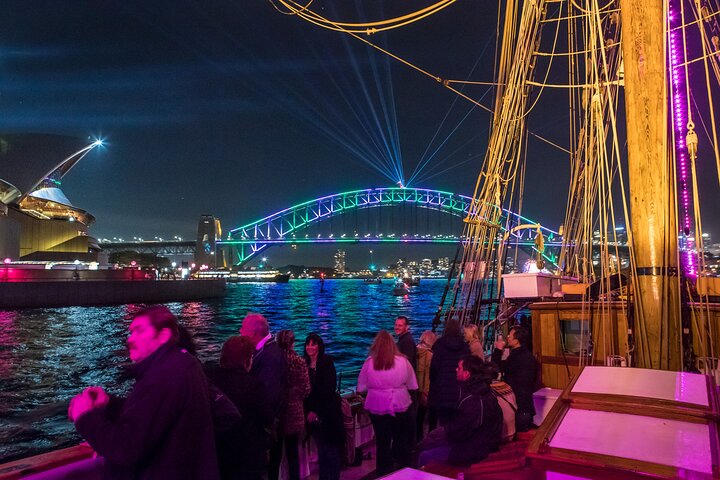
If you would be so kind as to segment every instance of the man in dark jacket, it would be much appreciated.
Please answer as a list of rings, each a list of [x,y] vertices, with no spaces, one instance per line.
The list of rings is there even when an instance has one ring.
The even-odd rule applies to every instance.
[[[429,374],[430,384],[428,399],[429,406],[436,409],[439,423],[443,426],[449,422],[455,414],[459,391],[459,385],[456,375],[456,368],[460,360],[471,353],[468,345],[461,334],[458,322],[450,320],[446,322],[443,334],[435,343],[432,348],[433,356],[431,361]]]
[[[397,345],[401,354],[405,355],[411,364],[414,370],[416,370],[417,364],[417,354],[416,345],[409,329],[409,319],[405,316],[400,315],[395,319],[394,330],[397,337]]]
[[[269,326],[266,318],[259,314],[250,313],[244,318],[239,332],[241,336],[249,338],[255,346],[255,354],[253,358],[250,374],[264,385],[268,400],[273,424],[270,446],[270,462],[268,470],[268,479],[275,480],[279,477],[280,462],[282,457],[282,427],[280,423],[286,406],[288,389],[287,376],[287,369],[284,355],[269,331]]]
[[[396,317],[394,325],[394,330],[397,337],[397,344],[399,352],[406,357],[410,363],[415,373],[417,369],[417,348],[415,342],[409,329],[409,320],[406,316],[400,315]],[[417,405],[417,390],[411,390],[410,394],[413,402],[408,409],[405,418],[407,422],[403,429],[407,431],[410,439],[415,439],[417,435],[416,429]],[[398,458],[402,458],[402,444],[398,441],[397,447],[393,453]]]
[[[178,334],[177,319],[166,307],[150,307],[136,314],[130,326],[128,342],[130,357],[134,364],[135,385],[126,400],[111,398],[99,387],[90,387],[70,401],[69,415],[77,430],[99,454],[105,458],[105,478],[120,479],[194,478],[213,479],[219,478],[216,458],[208,383],[197,359],[177,346]]]
[[[492,360],[499,368],[503,375],[505,382],[511,386],[517,400],[516,429],[519,432],[527,431],[531,426],[535,411],[533,400],[533,394],[536,381],[538,365],[532,353],[528,350],[527,346],[529,335],[526,329],[520,326],[515,326],[510,329],[507,338],[507,343],[499,338],[495,343],[495,348],[492,355]],[[510,349],[507,359],[502,360],[503,352],[506,346]]]
[[[270,410],[274,417],[278,417],[284,408],[287,397],[287,375],[284,355],[269,331],[269,326],[266,318],[259,314],[250,313],[244,318],[239,332],[241,336],[249,338],[255,346],[255,352],[250,373],[264,385],[270,404]]]
[[[420,467],[434,461],[446,461],[451,464],[466,466],[479,462],[498,449],[501,439],[503,416],[497,400],[489,385],[498,372],[494,366],[473,355],[468,355],[458,362],[455,375],[460,383],[460,398],[457,404],[457,415],[443,428],[433,431],[421,445],[421,451],[419,459]]]

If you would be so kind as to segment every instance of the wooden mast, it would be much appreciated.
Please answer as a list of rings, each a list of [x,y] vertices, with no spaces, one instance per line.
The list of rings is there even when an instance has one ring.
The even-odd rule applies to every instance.
[[[664,1],[652,0],[621,0],[621,16],[625,78],[625,102],[626,108],[632,239],[636,259],[634,304],[636,349],[635,356],[638,367],[681,371],[682,363],[680,344],[679,291],[677,260],[677,223],[674,198],[674,178],[668,149],[667,98],[665,73],[666,57],[664,37],[665,18]]]

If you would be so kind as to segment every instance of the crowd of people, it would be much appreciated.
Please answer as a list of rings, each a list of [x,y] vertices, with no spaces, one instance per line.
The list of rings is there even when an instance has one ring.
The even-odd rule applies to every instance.
[[[131,479],[181,478],[204,479],[279,479],[283,457],[288,480],[300,479],[300,448],[311,438],[317,449],[319,480],[339,479],[347,438],[334,361],[325,351],[325,340],[315,332],[305,338],[302,357],[295,350],[296,337],[292,329],[271,334],[266,317],[251,312],[243,320],[238,334],[225,340],[218,361],[203,366],[195,356],[194,340],[166,307],[153,306],[136,313],[131,322],[127,341],[135,384],[125,398],[109,395],[102,387],[90,386],[71,400],[68,413],[79,434],[103,457],[104,478]],[[529,335],[523,327],[511,327],[506,341],[498,338],[490,360],[485,359],[478,329],[447,321],[441,337],[425,330],[416,345],[407,316],[397,316],[394,325],[396,340],[384,329],[377,333],[358,377],[357,392],[364,396],[364,408],[372,422],[376,445],[376,472],[379,476],[407,466],[422,466],[434,461],[466,466],[481,460],[520,431],[531,429],[534,412],[532,398],[538,366],[528,347]]]

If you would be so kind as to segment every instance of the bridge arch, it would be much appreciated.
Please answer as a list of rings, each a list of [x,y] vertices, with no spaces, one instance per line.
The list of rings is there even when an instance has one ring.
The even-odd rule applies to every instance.
[[[466,217],[472,202],[472,198],[462,195],[437,190],[417,188],[400,188],[394,187],[357,190],[325,196],[290,207],[243,226],[230,230],[226,239],[217,242],[217,246],[224,249],[227,259],[238,265],[242,265],[259,253],[272,245],[306,243],[454,243],[461,241],[460,234],[418,238],[414,236],[360,236],[319,239],[298,237],[297,233],[314,225],[354,210],[382,207],[392,207],[404,204],[411,204],[424,209],[433,210],[461,218]],[[512,212],[506,212],[524,223],[535,223]],[[543,234],[553,236],[558,233],[545,228]]]

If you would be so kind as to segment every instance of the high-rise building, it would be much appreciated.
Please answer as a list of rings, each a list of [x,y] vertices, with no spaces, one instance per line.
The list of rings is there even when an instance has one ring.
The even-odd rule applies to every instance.
[[[344,274],[346,270],[346,259],[345,261],[346,252],[340,249],[335,252],[334,257],[334,269],[337,274]]]
[[[448,270],[449,268],[450,262],[449,257],[439,257],[437,261],[437,265],[439,270]]]

